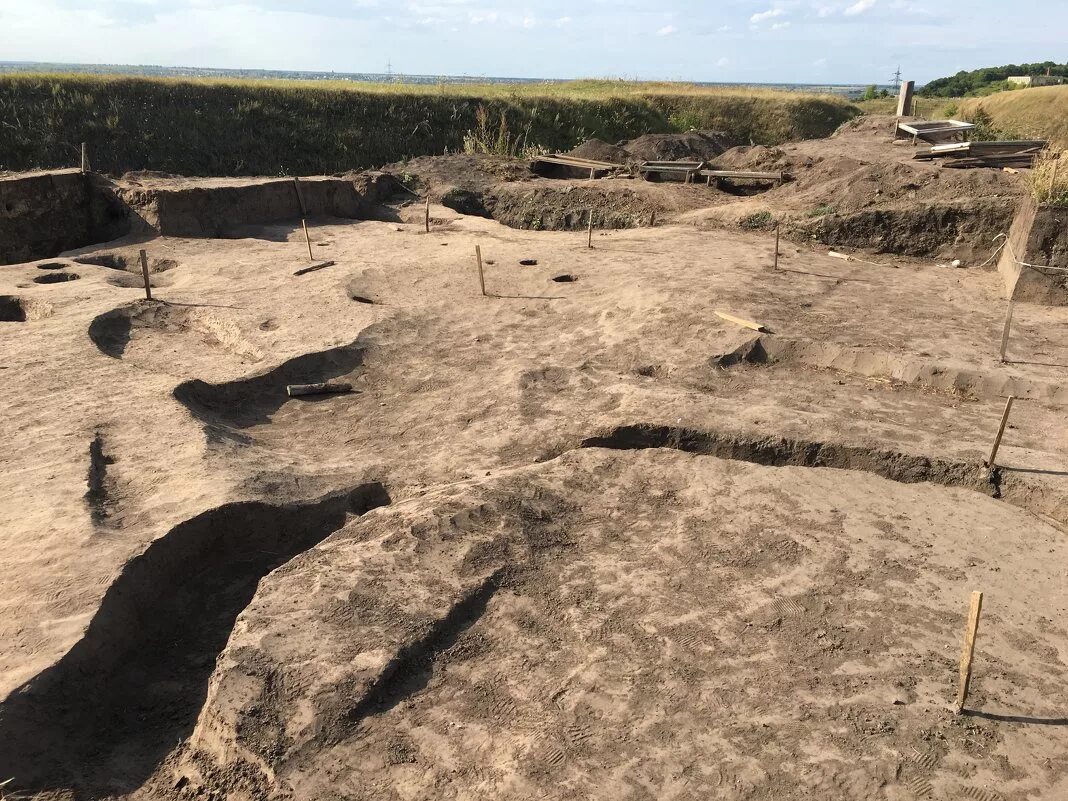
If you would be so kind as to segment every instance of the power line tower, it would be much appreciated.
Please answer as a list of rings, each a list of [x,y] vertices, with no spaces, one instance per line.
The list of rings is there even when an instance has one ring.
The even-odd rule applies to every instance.
[[[393,82],[393,74],[391,61],[387,61],[387,70],[386,74],[387,82]]]
[[[893,76],[893,83],[894,91],[897,92],[900,90],[901,78],[902,74],[899,65],[896,71]]]

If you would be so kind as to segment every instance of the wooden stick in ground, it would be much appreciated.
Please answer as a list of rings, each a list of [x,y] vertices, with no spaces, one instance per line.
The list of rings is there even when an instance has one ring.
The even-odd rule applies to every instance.
[[[957,712],[959,713],[963,710],[967,697],[972,671],[972,664],[979,620],[981,612],[983,596],[982,592],[975,591],[971,593],[968,620],[960,663],[959,682],[957,701]]]
[[[484,277],[483,267],[480,246],[476,244],[475,248],[478,272],[479,276],[481,291],[483,297],[487,295]]]
[[[425,232],[430,234],[430,198],[428,193],[426,198],[425,207]]]
[[[147,300],[152,300],[150,279],[149,274],[149,269],[146,250],[141,249],[139,255],[143,278],[146,297]]]
[[[298,176],[293,176],[293,182],[300,209],[300,216],[305,219],[308,215],[307,208]]]
[[[303,230],[306,240],[308,250],[309,260],[314,261],[314,257],[308,229],[305,218],[301,220]]]
[[[714,314],[722,319],[726,320],[740,326],[745,327],[760,332],[765,332],[765,326],[759,323],[732,315],[718,310],[714,310]]]
[[[593,211],[591,208],[589,212],[588,227],[588,248],[593,249],[592,241],[593,227]]]
[[[1009,417],[1014,400],[1014,396],[1010,395],[1007,400],[999,428],[992,446],[991,452],[985,467],[992,471],[995,466],[995,461]]]
[[[81,170],[82,174],[86,174],[89,172],[90,168],[88,156],[88,147],[86,142],[81,142]]]
[[[1014,308],[1014,300],[1010,297],[1008,301],[1001,345],[1000,354],[1000,360],[1002,363],[1006,362],[1006,358],[1007,346],[1009,341],[1012,319]]]
[[[780,245],[780,223],[777,219],[775,229],[775,247],[773,268],[777,271],[778,267]]]

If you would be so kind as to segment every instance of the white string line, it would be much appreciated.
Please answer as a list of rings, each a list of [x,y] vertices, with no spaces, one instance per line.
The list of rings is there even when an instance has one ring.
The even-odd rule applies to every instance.
[[[1003,233],[994,237],[993,241],[1004,237],[1005,241],[983,265],[989,264],[1002,248],[1007,246],[1013,260],[1017,265],[1030,268],[1040,272],[1049,271],[1068,272],[1068,268],[1049,265],[1037,265],[1019,260],[1007,236]]]

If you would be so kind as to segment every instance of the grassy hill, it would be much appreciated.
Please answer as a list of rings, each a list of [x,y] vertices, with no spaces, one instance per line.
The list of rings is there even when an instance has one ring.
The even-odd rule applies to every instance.
[[[1039,76],[1049,74],[1060,77],[1068,77],[1068,65],[1048,61],[1039,63],[1006,65],[998,67],[990,67],[969,71],[962,71],[953,76],[936,79],[925,84],[917,93],[927,97],[953,97],[980,96],[1015,88],[1006,82],[1009,76]]]
[[[987,97],[966,99],[960,103],[960,116],[973,120],[980,110],[988,116],[993,127],[1011,136],[1026,138],[1048,138],[1057,149],[1068,150],[1068,85],[1062,86],[1040,87],[994,94]]]
[[[827,135],[860,111],[843,98],[791,92],[612,81],[580,81],[536,84],[410,85],[383,83],[163,79],[57,74],[0,74],[0,169],[18,170],[76,165],[80,141],[88,141],[93,169],[114,173],[135,169],[152,169],[191,175],[255,175],[332,173],[376,166],[409,157],[464,149],[466,134],[479,128],[480,118],[493,133],[491,147],[515,152],[528,148],[564,149],[595,136],[612,142],[646,133],[704,128],[724,131],[738,142],[766,144]]]

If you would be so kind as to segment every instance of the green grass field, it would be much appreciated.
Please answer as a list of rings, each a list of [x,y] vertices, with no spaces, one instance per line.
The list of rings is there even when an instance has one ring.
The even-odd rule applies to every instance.
[[[688,84],[588,80],[531,84],[420,84],[183,79],[51,74],[0,74],[0,169],[18,170],[76,165],[81,141],[88,142],[94,170],[115,173],[136,169],[153,169],[189,175],[262,175],[333,173],[376,166],[413,156],[463,150],[467,132],[476,129],[480,107],[494,138],[493,147],[517,152],[532,148],[567,149],[593,136],[613,142],[646,133],[706,129],[722,130],[739,143],[779,144],[785,140],[826,136],[859,111],[843,98],[781,91],[699,87]]]

